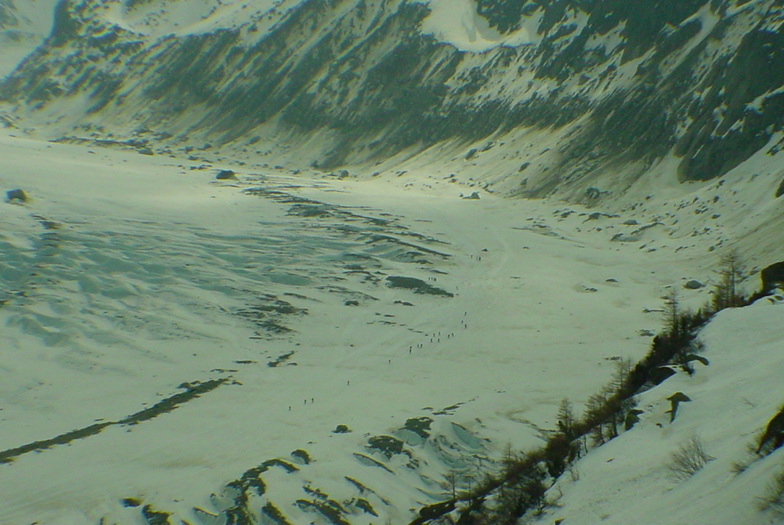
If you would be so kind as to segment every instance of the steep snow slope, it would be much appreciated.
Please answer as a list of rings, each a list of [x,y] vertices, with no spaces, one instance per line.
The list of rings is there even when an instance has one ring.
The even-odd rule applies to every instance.
[[[639,396],[640,423],[608,444],[595,450],[577,464],[570,480],[568,475],[550,492],[559,507],[547,511],[543,517],[530,521],[535,523],[574,522],[589,525],[601,523],[656,523],[661,525],[690,523],[733,524],[781,523],[782,514],[760,513],[760,507],[775,485],[774,478],[782,473],[782,449],[763,459],[753,453],[762,431],[781,406],[784,392],[779,387],[783,363],[781,349],[784,336],[780,330],[784,306],[781,295],[776,299],[764,299],[750,307],[721,312],[699,336],[705,347],[701,352],[710,362],[708,367],[699,366],[694,377],[681,373],[657,387]],[[709,457],[707,464],[692,476],[675,477],[672,456],[694,438],[698,439]],[[692,401],[680,404],[675,420],[670,422],[671,403],[666,399],[677,392],[684,392]]]
[[[42,43],[51,30],[56,0],[1,0],[0,5],[0,77],[7,75],[17,66],[22,59]]]

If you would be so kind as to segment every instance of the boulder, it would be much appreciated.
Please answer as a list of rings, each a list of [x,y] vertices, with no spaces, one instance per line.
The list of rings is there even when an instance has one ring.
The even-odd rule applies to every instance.
[[[223,180],[234,179],[236,178],[235,173],[233,170],[220,170],[217,174],[215,178],[217,179],[215,180]]]
[[[704,284],[696,280],[689,280],[684,284],[684,288],[691,290],[696,290],[704,287]]]
[[[464,199],[469,200],[479,200],[480,198],[480,196],[478,192],[474,191],[468,196],[464,197]]]
[[[27,194],[21,189],[14,189],[6,192],[6,197],[8,202],[27,202],[28,198]]]

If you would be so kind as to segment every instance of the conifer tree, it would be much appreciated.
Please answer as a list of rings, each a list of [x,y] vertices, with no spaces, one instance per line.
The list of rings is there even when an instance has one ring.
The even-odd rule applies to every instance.
[[[736,250],[731,250],[721,258],[719,270],[719,282],[715,285],[712,303],[713,310],[717,312],[723,309],[733,307],[741,306],[745,303],[743,297],[739,294],[738,287],[743,277],[744,269],[740,256]]]

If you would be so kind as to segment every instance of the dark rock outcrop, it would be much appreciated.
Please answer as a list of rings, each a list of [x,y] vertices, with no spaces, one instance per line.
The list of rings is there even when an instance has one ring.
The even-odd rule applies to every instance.
[[[409,277],[397,276],[388,276],[386,279],[388,287],[409,289],[419,294],[427,294],[448,297],[453,297],[453,294],[442,289],[431,285],[419,279]]]
[[[780,287],[784,287],[784,261],[770,265],[761,271],[762,289],[763,294],[767,294]]]
[[[757,451],[758,454],[765,452],[768,453],[784,445],[784,408],[779,413],[770,420],[760,441]]]
[[[216,174],[215,179],[218,180],[223,180],[236,179],[235,171],[226,169],[227,170],[221,170]]]
[[[657,385],[661,384],[662,382],[676,374],[676,371],[671,368],[667,366],[663,366],[655,368],[648,373],[648,378],[652,384]]]
[[[684,284],[684,288],[691,290],[695,290],[703,288],[705,285],[699,281],[695,280],[689,280]]]
[[[14,189],[6,192],[6,198],[8,202],[27,202],[28,198],[27,194],[21,189]]]

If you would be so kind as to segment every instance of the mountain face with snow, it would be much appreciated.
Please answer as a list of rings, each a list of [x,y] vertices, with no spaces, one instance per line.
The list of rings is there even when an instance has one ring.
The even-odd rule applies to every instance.
[[[764,147],[780,148],[770,140],[781,130],[784,99],[784,6],[780,0],[671,0],[637,5],[619,0],[500,1],[392,0],[268,1],[70,0],[59,3],[54,28],[46,44],[0,85],[0,96],[28,117],[67,137],[111,132],[128,138],[137,129],[155,130],[174,144],[184,139],[249,152],[260,138],[275,142],[295,158],[322,168],[377,163],[400,153],[413,155],[445,143],[477,161],[488,148],[502,148],[508,162],[494,165],[491,183],[505,193],[541,196],[555,192],[587,201],[606,193],[621,193],[662,158],[676,156],[679,180],[707,180],[721,176]],[[522,133],[558,134],[558,151],[523,152],[510,143]],[[607,170],[622,174],[607,180]]]
[[[0,223],[0,522],[9,524],[374,525],[381,523],[654,523],[658,525],[779,523],[784,512],[783,448],[759,453],[767,423],[780,418],[784,299],[780,285],[784,182],[784,1],[776,0],[0,0]],[[631,369],[639,381],[608,441],[600,423],[598,439],[576,438],[579,452],[567,472],[536,463],[537,511],[494,521],[495,505],[526,497],[517,486],[491,483],[521,452],[530,458],[566,430],[562,399],[586,417]],[[767,295],[746,307],[730,307],[693,332],[681,354],[643,378],[630,365],[647,361],[663,322],[671,328],[675,312],[714,304],[719,259],[740,253],[739,287],[750,293],[762,268]],[[673,459],[690,442],[703,450],[701,463],[673,478]],[[662,315],[663,297],[679,299]]]
[[[0,0],[0,78],[13,70],[23,58],[41,44],[51,29],[52,23],[52,14],[56,0]]]

